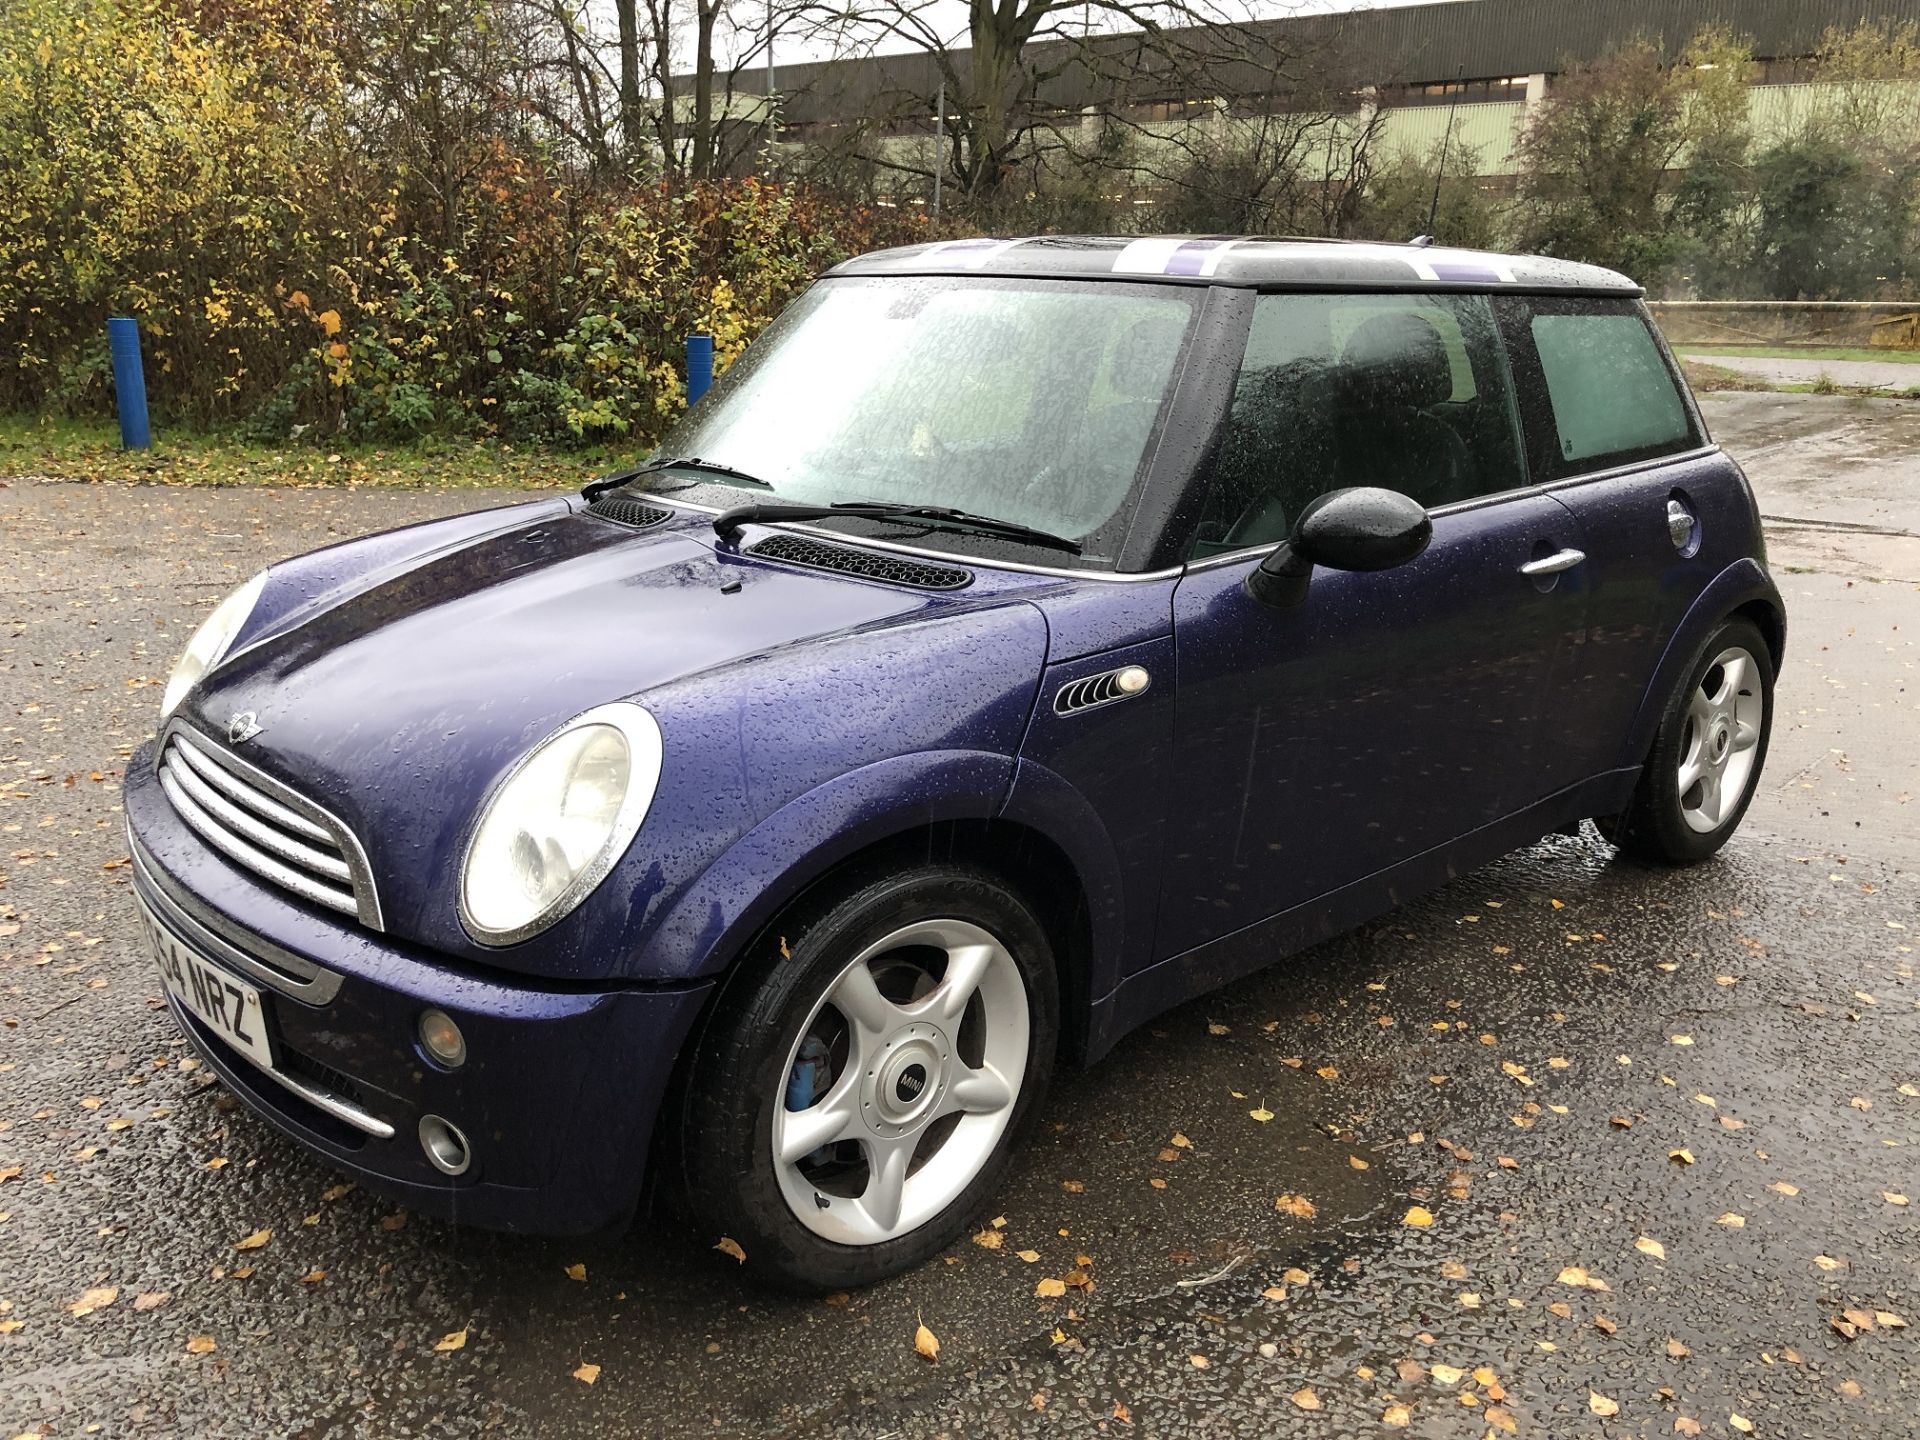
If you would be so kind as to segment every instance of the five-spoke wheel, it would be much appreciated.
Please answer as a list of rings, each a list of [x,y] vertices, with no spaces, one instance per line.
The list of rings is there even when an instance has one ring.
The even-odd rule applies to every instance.
[[[1714,854],[1734,831],[1752,798],[1765,757],[1771,724],[1773,681],[1772,651],[1756,627],[1743,617],[1725,620],[1703,644],[1663,717],[1628,811],[1602,826],[1622,849],[1638,857],[1668,863],[1693,863]]]
[[[1747,649],[1733,645],[1716,656],[1691,692],[1687,710],[1686,736],[1676,776],[1681,810],[1688,826],[1699,833],[1716,831],[1744,799],[1754,770],[1765,712],[1758,662]]]
[[[690,1077],[684,1144],[695,1212],[720,1224],[772,1278],[810,1289],[866,1284],[920,1262],[953,1240],[986,1200],[1020,1126],[1045,1087],[1058,1025],[1056,984],[1048,936],[1024,901],[998,878],[972,868],[930,866],[879,877],[789,914],[727,985]]]
[[[773,1113],[772,1139],[782,1192],[795,1215],[814,1233],[843,1244],[870,1244],[908,1233],[951,1203],[978,1174],[1004,1134],[1024,1075],[1029,1040],[1026,990],[1006,945],[977,923],[941,916],[902,927],[872,943],[849,962],[814,1009],[789,1055],[785,1103]]]

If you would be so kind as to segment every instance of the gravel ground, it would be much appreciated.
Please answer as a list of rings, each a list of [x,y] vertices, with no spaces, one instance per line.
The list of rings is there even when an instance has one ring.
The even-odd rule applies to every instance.
[[[9,482],[0,492],[0,835],[0,1435],[1314,1435],[1736,1435],[1911,1435],[1916,1305],[1920,1013],[1912,969],[1920,847],[1911,802],[1920,494],[1911,404],[1731,394],[1707,402],[1715,432],[1754,472],[1793,619],[1772,758],[1747,827],[1718,862],[1682,873],[1618,863],[1592,835],[1546,840],[1400,912],[1161,1019],[1087,1074],[1064,1074],[1002,1193],[997,1247],[962,1241],[942,1262],[857,1295],[802,1303],[752,1290],[697,1226],[663,1213],[595,1243],[517,1240],[443,1227],[349,1190],[187,1065],[133,921],[117,805],[120,766],[151,728],[161,680],[195,620],[261,562],[353,533],[510,498],[469,493],[184,490]],[[1035,1283],[1078,1273],[1088,1282],[1045,1300]],[[942,1342],[937,1364],[913,1351],[919,1322]]]

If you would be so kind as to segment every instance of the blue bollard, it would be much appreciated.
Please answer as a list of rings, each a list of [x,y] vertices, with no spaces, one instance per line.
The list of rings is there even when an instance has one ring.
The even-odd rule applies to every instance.
[[[688,406],[698,402],[711,386],[713,378],[713,341],[710,335],[697,334],[686,337],[686,374]]]
[[[151,438],[137,319],[113,316],[108,323],[111,358],[120,429],[124,449],[145,450],[150,448]]]

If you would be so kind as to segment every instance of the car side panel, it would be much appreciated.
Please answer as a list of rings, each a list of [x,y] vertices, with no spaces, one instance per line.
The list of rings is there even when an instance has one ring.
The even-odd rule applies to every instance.
[[[1124,971],[1145,964],[1152,954],[1163,859],[1172,767],[1167,762],[1174,735],[1175,671],[1172,636],[1164,634],[1153,640],[1048,667],[1021,752],[1021,762],[1004,816],[1048,833],[1076,864],[1095,929],[1088,995],[1105,994]],[[1071,684],[1134,665],[1148,672],[1148,688],[1137,694],[1061,715],[1056,707],[1063,690]]]
[[[1094,1000],[1084,1056],[1092,1064],[1128,1032],[1171,1007],[1212,991],[1405,904],[1573,820],[1621,808],[1638,771],[1622,770],[1596,776],[1482,827],[1309,900],[1286,911],[1130,974],[1112,991]]]
[[[1565,682],[1581,695],[1582,724],[1565,739],[1575,749],[1583,772],[1593,772],[1612,766],[1647,692],[1647,686],[1680,625],[1713,580],[1732,563],[1763,554],[1750,495],[1737,465],[1716,449],[1557,483],[1548,491],[1575,514],[1583,532],[1589,557],[1581,569],[1590,594],[1588,622]],[[1697,518],[1693,540],[1676,548],[1668,528],[1668,501],[1679,500]]]

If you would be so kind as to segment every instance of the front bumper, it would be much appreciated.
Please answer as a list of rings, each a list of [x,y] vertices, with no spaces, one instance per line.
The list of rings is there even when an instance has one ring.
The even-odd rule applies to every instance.
[[[175,1002],[173,1016],[202,1058],[250,1108],[366,1185],[424,1213],[495,1229],[547,1234],[583,1233],[605,1228],[628,1215],[638,1195],[657,1111],[683,1042],[711,986],[554,989],[518,977],[487,973],[392,939],[286,895],[221,857],[181,822],[154,778],[150,746],[129,763],[125,797],[136,892],[147,917],[185,947],[259,986],[276,1057],[273,1072],[262,1070]],[[435,1169],[421,1147],[418,1122],[431,1113],[456,1125],[472,1145],[472,1164],[456,1178]],[[467,1060],[451,1072],[429,1058],[415,1038],[420,1012],[431,1005],[453,1016],[467,1039]]]

